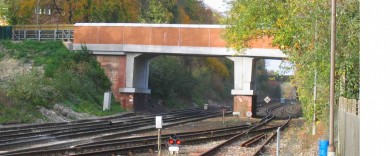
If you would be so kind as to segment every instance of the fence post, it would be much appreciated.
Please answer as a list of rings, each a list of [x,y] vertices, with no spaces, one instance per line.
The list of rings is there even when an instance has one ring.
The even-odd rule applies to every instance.
[[[357,107],[358,111],[358,114],[356,115],[360,116],[360,100],[358,100],[358,109]]]
[[[70,41],[70,30],[68,28],[68,34],[67,37],[69,43]]]
[[[41,31],[39,27],[38,34],[38,41],[40,41],[41,35]]]
[[[57,34],[57,30],[54,30],[54,40],[56,40]]]

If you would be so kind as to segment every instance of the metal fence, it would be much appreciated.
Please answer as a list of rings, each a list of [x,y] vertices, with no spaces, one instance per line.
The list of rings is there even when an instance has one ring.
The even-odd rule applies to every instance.
[[[353,99],[349,99],[342,97],[339,98],[338,119],[338,142],[337,155],[344,156],[359,156],[360,154],[360,101]]]
[[[52,25],[16,25],[12,27],[12,35],[11,39],[14,41],[27,40],[25,39],[36,40],[40,40],[38,41],[45,40],[56,40],[69,41],[73,41],[73,25],[69,24],[54,24]]]

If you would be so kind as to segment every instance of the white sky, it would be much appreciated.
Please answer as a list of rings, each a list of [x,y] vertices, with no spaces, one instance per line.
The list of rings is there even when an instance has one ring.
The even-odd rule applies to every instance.
[[[219,12],[226,12],[228,9],[225,1],[228,1],[226,0],[203,0],[204,3],[210,7],[218,11]]]
[[[204,3],[210,7],[218,11],[219,12],[225,12],[229,10],[227,3],[226,5],[226,1],[231,1],[229,0],[203,0]],[[269,70],[278,71],[279,73],[283,72],[279,69],[279,67],[282,62],[283,61],[277,60],[266,60],[266,69]],[[284,75],[293,75],[293,72],[289,72]]]

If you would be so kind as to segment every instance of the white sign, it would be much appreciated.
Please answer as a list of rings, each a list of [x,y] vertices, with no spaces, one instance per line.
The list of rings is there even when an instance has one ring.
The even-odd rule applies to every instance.
[[[284,104],[285,103],[285,99],[284,98],[280,98],[280,103]]]
[[[240,114],[240,112],[233,112],[233,116],[239,116]]]
[[[247,110],[246,115],[247,117],[251,117],[252,116],[252,112],[248,111]]]
[[[156,127],[157,129],[161,129],[162,127],[163,121],[162,120],[162,116],[156,116]]]
[[[271,100],[268,96],[263,100],[267,103],[269,103]]]
[[[179,152],[179,147],[177,146],[170,146],[169,149],[170,152]]]
[[[111,102],[111,92],[105,92],[104,95],[103,107],[103,111],[106,110],[110,110]]]

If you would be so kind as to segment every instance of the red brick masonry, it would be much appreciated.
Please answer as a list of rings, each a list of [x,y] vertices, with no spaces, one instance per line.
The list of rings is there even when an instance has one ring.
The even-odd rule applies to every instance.
[[[256,113],[256,96],[246,95],[235,95],[234,98],[234,112],[240,112],[240,116],[242,117],[246,117],[246,115],[247,111],[251,111],[253,117]]]

